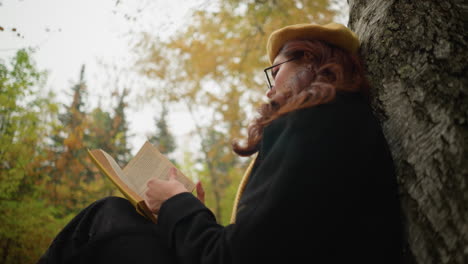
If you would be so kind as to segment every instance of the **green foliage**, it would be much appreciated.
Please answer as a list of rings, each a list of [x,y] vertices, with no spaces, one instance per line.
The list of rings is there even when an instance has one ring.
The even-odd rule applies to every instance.
[[[0,63],[0,201],[0,263],[34,263],[39,255],[50,242],[55,231],[62,226],[63,222],[53,217],[51,213],[55,208],[48,206],[44,200],[37,200],[44,191],[43,187],[48,178],[42,167],[46,161],[46,145],[44,141],[50,131],[50,119],[57,113],[57,105],[52,102],[53,95],[41,96],[41,86],[45,77],[44,73],[38,71],[31,58],[32,50],[19,50],[9,64]]]
[[[36,263],[39,257],[49,245],[57,231],[64,227],[67,222],[71,219],[71,215],[60,219],[53,217],[55,208],[49,206],[43,201],[37,200],[32,197],[23,199],[21,202],[15,201],[3,201],[1,204],[2,212],[0,215],[0,221],[2,224],[2,230],[0,242],[0,258],[2,258],[2,263]]]
[[[52,111],[56,108],[48,102],[46,98],[32,98],[32,95],[37,94],[39,88],[33,86],[40,84],[43,74],[35,70],[33,62],[30,60],[28,51],[24,50],[20,50],[12,60],[10,69],[6,64],[0,64],[0,146],[2,146],[0,150],[0,199],[11,199],[18,198],[26,174],[32,161],[37,153],[36,145],[46,132],[46,128],[41,122],[45,117],[47,110]]]
[[[86,148],[106,148],[111,155],[119,158],[122,163],[127,163],[130,151],[127,145],[128,127],[125,115],[127,91],[117,95],[117,104],[111,114],[98,107],[89,113],[86,110],[87,93],[84,65],[81,70],[79,80],[71,89],[71,103],[60,108],[55,102],[53,94],[43,94],[42,87],[46,77],[45,73],[38,71],[31,57],[32,50],[20,50],[9,64],[0,63],[0,248],[0,263],[35,263],[45,251],[59,231],[81,210],[90,203],[105,196],[118,194],[117,190],[96,168],[87,155]]]

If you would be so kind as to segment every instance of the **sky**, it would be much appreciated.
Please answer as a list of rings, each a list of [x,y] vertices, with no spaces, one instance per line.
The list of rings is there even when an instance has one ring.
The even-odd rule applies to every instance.
[[[204,0],[140,0],[136,1],[124,0],[0,0],[0,25],[4,30],[0,32],[0,60],[8,61],[19,48],[33,47],[36,51],[33,57],[39,70],[48,70],[48,76],[45,88],[56,92],[58,102],[67,103],[71,100],[69,93],[73,84],[77,82],[81,66],[86,65],[86,77],[90,102],[89,110],[101,103],[105,107],[107,102],[111,108],[108,98],[116,75],[109,76],[109,66],[116,67],[124,84],[131,86],[130,100],[135,100],[132,95],[138,94],[137,75],[130,72],[132,52],[130,44],[137,34],[135,32],[159,30],[159,35],[164,38],[186,23],[189,12],[195,7],[207,6],[210,1]],[[140,104],[130,102],[130,107],[127,111],[130,131],[132,135],[130,143],[133,155],[143,145],[147,135],[155,130],[154,118],[159,116],[160,109],[154,103]],[[177,141],[178,146],[187,146],[194,141],[188,134],[193,128],[192,120],[184,108],[170,109],[169,126]],[[337,0],[339,8],[348,8],[344,0]],[[339,18],[339,22],[347,23],[346,15]]]

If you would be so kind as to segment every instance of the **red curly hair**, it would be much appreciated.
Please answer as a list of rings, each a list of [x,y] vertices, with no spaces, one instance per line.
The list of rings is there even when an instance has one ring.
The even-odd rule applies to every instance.
[[[241,156],[249,156],[257,152],[259,148],[259,144],[262,138],[263,129],[267,126],[274,120],[283,115],[295,110],[311,107],[332,101],[335,97],[337,91],[344,91],[361,92],[364,96],[368,96],[369,86],[364,74],[364,69],[362,61],[359,57],[339,48],[318,40],[294,40],[285,44],[279,53],[289,58],[302,54],[302,59],[291,61],[305,66],[312,80],[309,85],[295,89],[291,89],[285,94],[286,100],[280,103],[273,100],[260,106],[258,110],[259,116],[248,126],[248,136],[246,145],[242,146],[237,139],[232,142],[234,152]]]

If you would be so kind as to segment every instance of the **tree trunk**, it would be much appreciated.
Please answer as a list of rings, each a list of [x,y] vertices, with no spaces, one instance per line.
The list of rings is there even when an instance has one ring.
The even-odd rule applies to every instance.
[[[9,238],[7,238],[5,244],[3,248],[3,252],[2,261],[1,263],[7,263],[7,260],[9,256],[9,252],[10,246],[12,240]]]
[[[372,88],[371,96],[374,109],[380,119],[394,158],[397,171],[405,226],[407,247],[406,251],[408,263],[428,264],[453,263],[468,263],[468,89],[467,66],[468,56],[467,33],[467,3],[463,0],[442,1],[438,0],[423,1],[395,0],[349,0],[350,12],[349,27],[357,33],[361,40],[361,54],[365,60],[369,78]]]

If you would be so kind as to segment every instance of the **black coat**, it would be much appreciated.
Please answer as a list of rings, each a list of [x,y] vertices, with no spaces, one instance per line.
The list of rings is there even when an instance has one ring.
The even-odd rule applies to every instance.
[[[332,103],[295,111],[281,117],[265,128],[257,161],[239,204],[235,223],[224,227],[217,223],[212,213],[190,193],[179,194],[164,202],[160,211],[158,226],[168,244],[176,253],[181,263],[267,263],[285,260],[289,263],[303,262],[310,263],[399,263],[401,252],[401,220],[396,180],[391,156],[380,127],[366,101],[357,93],[339,92]]]

